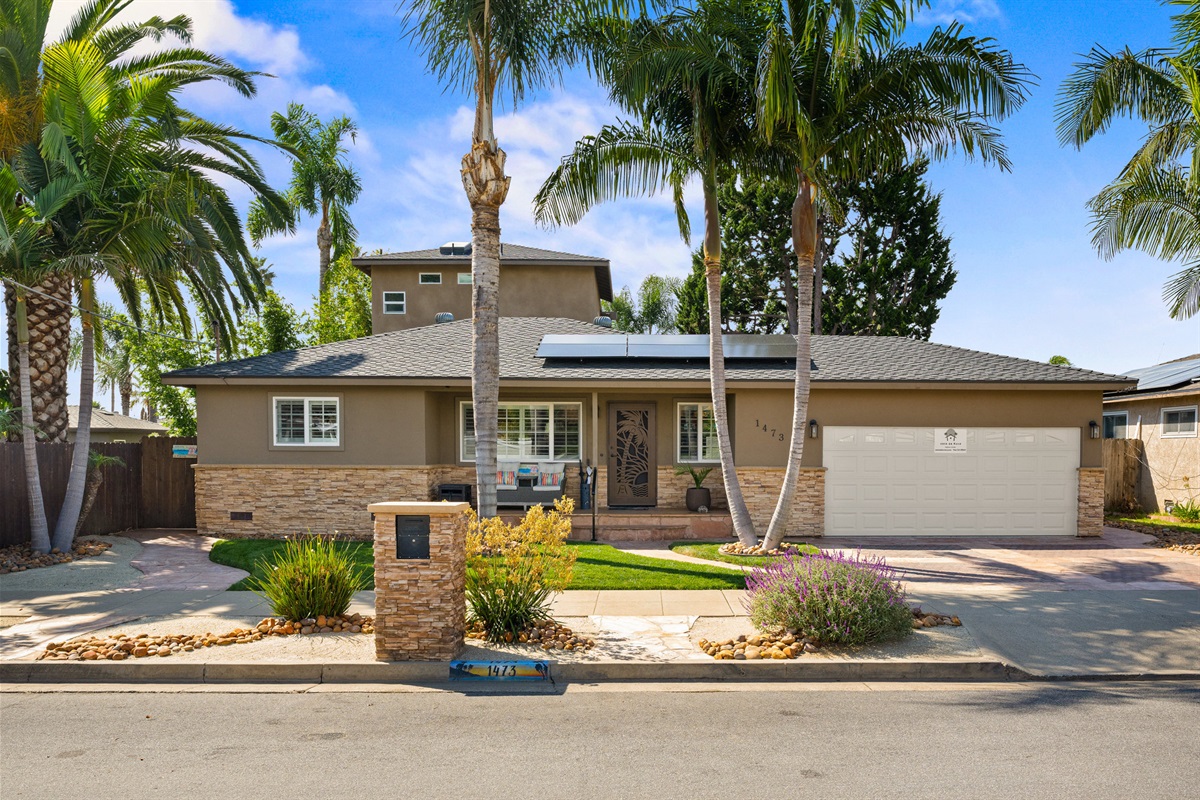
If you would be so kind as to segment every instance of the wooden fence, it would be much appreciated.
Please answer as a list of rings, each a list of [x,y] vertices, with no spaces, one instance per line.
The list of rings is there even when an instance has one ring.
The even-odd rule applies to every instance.
[[[1143,452],[1143,442],[1139,439],[1104,439],[1103,444],[1103,466],[1105,470],[1105,508],[1116,511],[1131,511],[1139,508],[1138,489]]]
[[[189,528],[195,526],[194,459],[174,459],[170,453],[173,444],[195,444],[195,438],[169,437],[150,437],[139,443],[92,443],[92,449],[100,453],[121,458],[126,466],[105,466],[103,481],[95,503],[81,530],[81,535],[110,533],[140,527],[168,527]],[[23,447],[20,443],[0,442],[0,546],[29,542],[30,535],[28,499],[26,489]],[[39,443],[37,447],[43,497],[51,530],[66,491],[73,445],[62,443]]]

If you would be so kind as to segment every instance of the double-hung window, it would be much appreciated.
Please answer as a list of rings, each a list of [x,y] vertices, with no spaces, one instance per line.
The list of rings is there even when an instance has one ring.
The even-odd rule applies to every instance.
[[[386,291],[382,293],[383,314],[406,314],[406,293],[403,291]]]
[[[1105,412],[1103,416],[1103,438],[1107,439],[1120,438],[1127,438],[1128,420],[1128,416],[1127,412],[1122,411],[1120,412]]]
[[[677,408],[677,463],[718,462],[720,457],[713,407],[711,403],[678,403]]]
[[[581,457],[581,403],[500,403],[497,416],[498,430],[498,458],[556,461],[575,461]],[[472,402],[461,402],[460,407],[460,459],[465,462],[475,461],[475,428]]]
[[[279,446],[338,446],[340,442],[340,400],[335,397],[276,397],[273,402],[274,416],[274,445]]]
[[[1188,407],[1164,408],[1161,413],[1161,437],[1166,438],[1184,438],[1197,436],[1197,405]]]

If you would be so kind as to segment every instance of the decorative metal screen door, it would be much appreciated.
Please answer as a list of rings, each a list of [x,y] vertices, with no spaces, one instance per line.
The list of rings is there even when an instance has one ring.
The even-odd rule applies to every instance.
[[[655,406],[651,404],[609,404],[608,456],[608,506],[613,507],[654,507],[657,499],[657,478]]]

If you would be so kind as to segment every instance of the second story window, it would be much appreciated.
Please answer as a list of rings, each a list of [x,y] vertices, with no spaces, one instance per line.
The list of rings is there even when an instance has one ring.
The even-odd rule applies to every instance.
[[[383,314],[406,314],[406,293],[402,291],[386,291],[382,293]]]
[[[440,285],[442,282],[442,273],[419,273],[419,283],[425,285]]]
[[[461,285],[468,285],[473,284],[472,275],[469,271],[465,273],[458,273],[457,278],[457,283]]]

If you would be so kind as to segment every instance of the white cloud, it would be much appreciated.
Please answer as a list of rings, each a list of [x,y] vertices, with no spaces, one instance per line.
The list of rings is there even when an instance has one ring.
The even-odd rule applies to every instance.
[[[615,288],[636,284],[649,273],[684,275],[690,270],[690,250],[679,237],[671,200],[666,196],[624,199],[598,206],[576,225],[549,230],[535,223],[531,203],[542,182],[581,136],[596,132],[603,124],[616,120],[616,112],[593,90],[570,94],[559,93],[496,118],[497,137],[507,156],[506,171],[513,181],[501,214],[502,237],[505,241],[606,257],[612,261]],[[461,183],[459,162],[469,146],[474,111],[464,105],[441,119],[430,120],[410,131],[371,131],[379,148],[403,154],[391,169],[364,170],[364,193],[354,212],[363,249],[403,250],[430,247],[445,241],[470,239],[470,212]],[[695,190],[688,194],[694,225],[700,225],[699,194]]]
[[[325,84],[312,84],[303,75],[315,65],[303,50],[299,34],[293,26],[273,24],[239,15],[230,0],[135,0],[117,17],[118,21],[141,21],[157,15],[167,20],[183,13],[193,21],[193,46],[226,58],[239,67],[268,74],[257,78],[258,94],[253,100],[244,100],[227,87],[217,84],[202,85],[190,88],[186,95],[189,103],[200,112],[220,112],[223,119],[232,116],[264,124],[271,111],[283,109],[288,102],[301,102],[317,115],[354,114],[354,104],[346,95]],[[49,28],[51,40],[58,36],[83,4],[80,0],[60,0],[53,5]],[[179,45],[178,39],[157,46]]]
[[[933,25],[947,25],[953,22],[968,24],[988,20],[1002,20],[1005,16],[996,0],[933,0],[930,7],[919,12],[914,20],[916,24]]]

